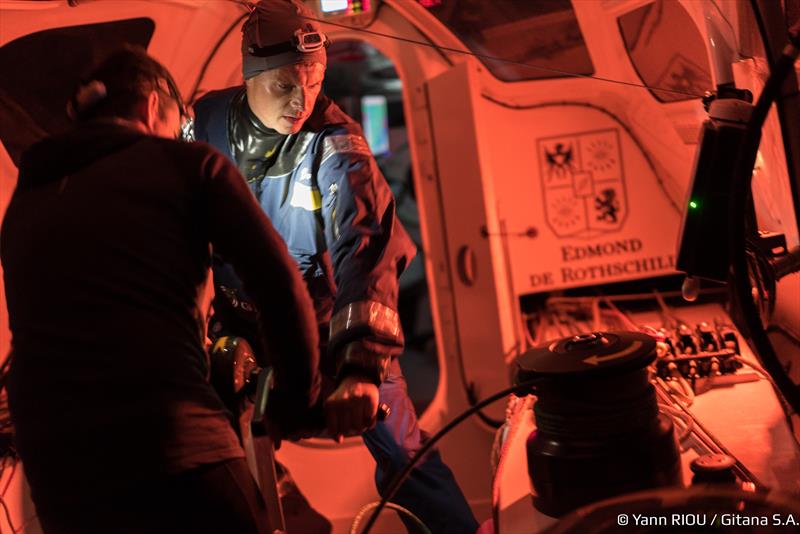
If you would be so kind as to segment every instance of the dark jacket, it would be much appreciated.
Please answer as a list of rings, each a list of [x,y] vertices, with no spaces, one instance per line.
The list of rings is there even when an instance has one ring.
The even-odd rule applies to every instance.
[[[259,324],[269,346],[278,381],[274,402],[286,419],[296,418],[314,401],[318,391],[317,335],[311,302],[282,240],[265,217],[238,171],[210,146],[151,137],[121,123],[98,121],[81,126],[74,132],[37,143],[22,158],[18,184],[4,218],[0,242],[12,340],[13,358],[8,388],[18,447],[33,484],[56,484],[60,468],[85,463],[86,477],[121,480],[181,471],[201,465],[243,455],[220,399],[207,382],[208,362],[204,348],[206,311],[201,298],[207,283],[212,246],[232,262],[261,311]]]
[[[397,312],[398,278],[413,257],[416,249],[396,216],[394,198],[373,157],[358,125],[326,97],[320,96],[312,114],[297,134],[283,136],[264,166],[254,165],[255,173],[234,158],[234,144],[242,145],[241,135],[277,135],[259,122],[247,105],[244,87],[211,92],[195,104],[195,135],[198,140],[209,142],[238,164],[260,204],[286,242],[302,273],[314,301],[320,326],[329,331],[328,359],[324,370],[341,374],[344,367],[354,367],[369,373],[378,384],[383,378],[390,359],[402,351],[403,337]],[[243,133],[236,120],[254,121],[254,132]]]

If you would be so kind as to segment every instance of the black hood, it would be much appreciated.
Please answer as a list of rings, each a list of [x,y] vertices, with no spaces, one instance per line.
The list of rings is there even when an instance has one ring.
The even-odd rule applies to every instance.
[[[76,89],[110,52],[126,45],[147,49],[155,29],[155,22],[148,17],[135,18],[44,29],[15,39],[0,47],[0,120],[0,138],[15,165],[20,166],[22,153],[47,135],[59,135],[73,127],[66,113],[66,103],[73,95]]]

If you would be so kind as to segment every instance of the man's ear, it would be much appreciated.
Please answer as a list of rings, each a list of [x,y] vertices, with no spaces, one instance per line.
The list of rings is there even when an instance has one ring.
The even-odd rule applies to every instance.
[[[156,128],[156,123],[159,117],[159,112],[160,96],[157,90],[153,90],[148,95],[146,103],[146,111],[147,115],[146,120],[146,126],[150,132],[154,132]]]

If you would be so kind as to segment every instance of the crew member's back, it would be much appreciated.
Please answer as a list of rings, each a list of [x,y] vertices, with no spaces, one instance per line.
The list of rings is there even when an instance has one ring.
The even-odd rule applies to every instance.
[[[29,437],[41,444],[39,435],[64,436],[41,450],[47,464],[80,461],[83,451],[91,451],[98,475],[117,479],[165,470],[176,471],[227,458],[240,448],[220,402],[206,380],[208,369],[204,347],[204,312],[200,297],[205,287],[210,260],[208,226],[205,209],[208,185],[197,178],[204,163],[212,156],[208,148],[149,136],[109,122],[95,122],[70,134],[41,143],[28,153],[21,166],[20,181],[2,228],[2,252],[15,356],[9,385],[19,445],[25,451]],[[89,447],[82,439],[104,435],[108,447]],[[106,450],[118,458],[96,458]],[[17,388],[16,384],[36,384],[35,389]]]
[[[39,142],[23,155],[16,189],[7,210],[0,235],[13,352],[7,385],[17,450],[23,460],[41,525],[47,533],[173,532],[263,534],[267,529],[265,506],[221,400],[209,383],[205,331],[212,248],[229,258],[258,307],[258,327],[271,359],[276,383],[270,395],[271,433],[290,433],[305,421],[319,393],[317,333],[311,301],[285,244],[261,210],[241,175],[226,158],[208,145],[177,142],[184,110],[177,88],[167,70],[139,49],[114,53],[82,84],[72,102],[77,124],[74,131]]]

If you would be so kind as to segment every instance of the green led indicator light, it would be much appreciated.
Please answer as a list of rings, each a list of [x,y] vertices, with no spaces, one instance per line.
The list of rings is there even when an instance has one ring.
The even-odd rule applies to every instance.
[[[692,201],[689,202],[689,206],[690,208],[695,209],[698,207],[698,203],[697,202],[692,200]]]

